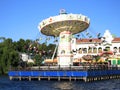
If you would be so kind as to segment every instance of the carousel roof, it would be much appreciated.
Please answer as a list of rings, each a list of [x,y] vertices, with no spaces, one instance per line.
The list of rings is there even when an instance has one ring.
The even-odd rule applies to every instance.
[[[40,23],[38,27],[41,32],[46,35],[51,36],[59,36],[59,34],[63,31],[69,31],[73,33],[71,34],[75,34],[81,32],[85,30],[89,27],[90,21],[90,19],[88,17],[81,14],[63,14],[61,15],[62,14],[55,16],[45,19],[42,21]]]

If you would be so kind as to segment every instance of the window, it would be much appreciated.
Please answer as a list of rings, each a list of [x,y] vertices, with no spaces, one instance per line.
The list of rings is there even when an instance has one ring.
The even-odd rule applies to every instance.
[[[113,50],[114,53],[118,52],[117,51],[117,47],[114,47]]]
[[[104,48],[108,51],[110,51],[110,47],[106,47]]]
[[[92,48],[90,46],[88,49],[88,53],[92,53]]]
[[[82,53],[82,49],[80,47],[79,49],[79,53]]]
[[[62,49],[61,54],[65,54],[65,50],[63,50]]]
[[[102,48],[100,46],[98,49],[98,53],[102,53]]]
[[[93,53],[97,53],[97,48],[93,48]]]
[[[83,53],[87,53],[87,48],[83,48]]]
[[[120,46],[119,48],[119,54],[120,52]]]

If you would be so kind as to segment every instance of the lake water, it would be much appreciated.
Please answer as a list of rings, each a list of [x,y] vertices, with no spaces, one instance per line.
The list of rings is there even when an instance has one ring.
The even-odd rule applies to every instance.
[[[43,80],[39,81],[35,80],[29,81],[23,80],[25,81],[16,81],[18,80],[10,81],[8,77],[9,76],[0,76],[0,90],[120,90],[120,79],[105,80],[101,81],[89,82],[86,83],[82,81],[73,81],[69,82],[67,79],[67,81],[63,80],[65,81],[61,80],[63,81],[50,80],[52,81]]]

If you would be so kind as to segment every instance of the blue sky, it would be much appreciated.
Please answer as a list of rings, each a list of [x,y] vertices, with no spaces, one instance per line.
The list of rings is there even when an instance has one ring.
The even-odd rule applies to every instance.
[[[30,39],[34,40],[40,36],[38,28],[37,28],[40,21],[49,17],[52,16],[58,15],[60,9],[64,9],[68,12],[66,13],[82,14],[88,16],[90,19],[90,25],[89,29],[93,31],[91,32],[99,33],[99,32],[103,34],[106,29],[109,29],[111,33],[117,35],[115,36],[120,37],[119,29],[120,29],[120,6],[120,0],[0,0],[0,37],[12,38],[13,40],[17,41],[21,38],[26,39]]]

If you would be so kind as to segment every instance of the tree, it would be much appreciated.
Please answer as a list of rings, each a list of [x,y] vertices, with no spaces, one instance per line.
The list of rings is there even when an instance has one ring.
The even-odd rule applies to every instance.
[[[14,45],[12,39],[8,38],[9,39],[5,39],[3,43],[2,41],[0,44],[0,73],[2,74],[6,74],[8,72],[9,68],[11,65],[15,67],[16,67],[19,59],[19,56],[17,50],[16,52],[13,46]]]
[[[14,50],[9,53],[9,57],[11,64],[13,67],[17,67],[19,64],[19,59],[20,61],[19,54],[17,51]]]
[[[27,67],[32,67],[34,63],[30,62],[26,64],[29,66]]]
[[[25,47],[25,40],[21,39],[17,42],[16,49],[18,52],[25,52],[24,45]]]
[[[35,63],[38,67],[39,66],[41,65],[43,60],[42,59],[41,55],[40,54],[36,54],[34,58],[35,59]]]
[[[50,58],[51,56],[52,55],[55,48],[55,45],[54,44],[50,44],[47,46],[44,42],[43,44],[39,44],[38,42],[27,39],[28,40],[21,39],[18,41],[13,41],[12,39],[8,38],[0,37],[0,74],[6,74],[8,71],[10,67],[10,66],[15,68],[19,66],[20,59],[19,54],[20,53],[27,53],[29,56],[32,52],[33,58],[34,60],[35,58],[35,61],[36,65],[40,66],[42,63],[43,59],[47,57],[47,54]],[[33,49],[29,52],[30,47],[31,45]],[[40,52],[45,52],[41,54],[40,53]]]

